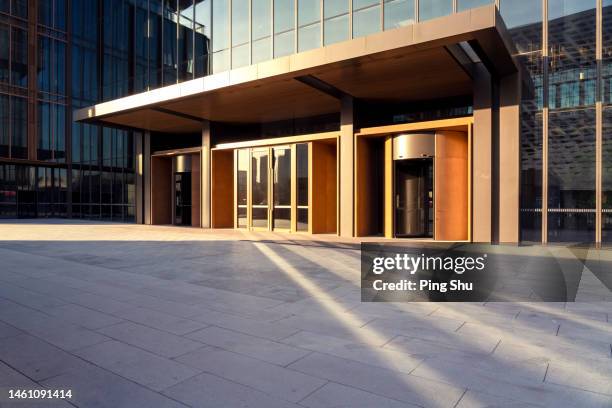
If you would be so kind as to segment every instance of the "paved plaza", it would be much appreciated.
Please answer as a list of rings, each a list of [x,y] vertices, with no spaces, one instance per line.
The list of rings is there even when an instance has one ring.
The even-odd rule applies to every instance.
[[[0,407],[260,407],[264,408],[371,407],[612,407],[612,299],[604,295],[576,303],[360,303],[359,249],[355,242],[315,236],[315,240],[298,235],[160,227],[106,223],[86,223],[36,220],[0,222]],[[8,389],[37,389],[72,390],[71,400],[8,400]],[[593,276],[585,272],[583,288],[591,289]]]

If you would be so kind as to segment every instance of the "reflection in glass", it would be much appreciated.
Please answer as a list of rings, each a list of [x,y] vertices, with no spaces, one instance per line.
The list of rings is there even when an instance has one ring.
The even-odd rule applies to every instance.
[[[419,21],[423,21],[451,14],[453,9],[452,0],[419,0]]]
[[[0,157],[9,157],[9,99],[8,95],[0,94]]]
[[[356,38],[364,36],[380,31],[380,5],[353,11],[353,38]]]
[[[415,23],[414,0],[385,0],[384,11],[384,29],[386,30],[401,27]]]
[[[12,59],[11,64],[11,84],[22,87],[27,87],[28,83],[28,36],[26,31],[12,26],[11,55]]]
[[[247,210],[248,178],[249,156],[248,150],[237,150],[237,207],[238,205],[237,214],[237,224],[239,228],[247,228]]]
[[[194,29],[194,15],[193,0],[178,0],[179,12],[178,39],[177,47],[178,53],[178,61],[179,81],[193,79],[194,73],[194,57],[193,53]]]
[[[273,187],[273,227],[276,229],[291,229],[291,148],[274,148]]]
[[[602,159],[603,163],[602,172],[602,197],[603,219],[602,242],[612,242],[612,106],[608,106],[603,111],[603,144]]]
[[[10,98],[11,102],[11,109],[12,125],[11,130],[12,134],[11,141],[11,156],[14,158],[18,158],[27,159],[27,120],[28,116],[27,111],[27,99],[19,97],[13,96]]]
[[[500,4],[500,13],[514,40],[516,46],[519,53],[523,53],[542,49],[542,2],[526,2],[523,0],[502,0]]]
[[[253,150],[252,154],[251,167],[252,204],[252,226],[258,228],[268,228],[268,149],[264,150]]]
[[[296,156],[297,178],[296,182],[297,186],[297,231],[308,231],[308,207],[309,203],[308,192],[308,143],[296,144]]]
[[[271,0],[252,0],[252,63],[256,63],[268,60],[272,57],[271,52],[271,32],[272,28],[271,23]]]
[[[320,47],[321,45],[321,32],[320,23],[316,23],[303,27],[299,27],[298,38],[298,52],[300,52]]]
[[[4,24],[0,23],[0,83],[2,82],[9,83],[9,49],[10,51],[9,42],[9,26]]]
[[[321,17],[321,4],[319,0],[298,0],[298,25],[303,26],[308,25],[317,21],[320,21]]]
[[[211,0],[195,0],[195,31],[194,35],[195,53],[195,78],[200,77],[208,74],[208,56],[210,44],[211,32]]]
[[[294,30],[290,30],[280,34],[276,34],[274,38],[274,57],[276,58],[292,54],[294,51]]]
[[[231,9],[232,15],[232,31],[231,35],[232,43],[232,47],[237,46],[248,42],[249,38],[249,24],[248,20],[249,16],[249,0],[232,0],[232,5]]]
[[[549,165],[548,174],[549,238],[550,242],[559,241],[585,242],[594,240],[594,225],[591,220],[595,207],[595,109],[581,109],[571,111],[549,112]]]
[[[324,21],[324,45],[328,45],[346,40],[348,39],[349,35],[349,23],[348,14],[340,16],[331,18]]]
[[[229,0],[216,0],[212,2],[213,26],[213,31],[212,35],[213,43],[212,49],[214,53],[229,48]]]
[[[542,194],[542,163],[543,141],[542,108],[543,87],[542,89],[543,65],[541,54],[537,54],[520,57],[522,63],[531,77],[531,82],[535,87],[529,92],[525,92],[521,107],[521,190],[520,194],[521,212],[521,237],[522,241],[541,242]]]

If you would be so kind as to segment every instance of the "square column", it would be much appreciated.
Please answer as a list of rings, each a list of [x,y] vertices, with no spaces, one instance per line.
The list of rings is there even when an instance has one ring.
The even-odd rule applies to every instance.
[[[473,114],[474,118],[472,147],[472,204],[472,241],[477,242],[492,242],[492,169],[493,135],[494,126],[493,113],[494,109],[493,100],[493,88],[491,75],[482,63],[477,63],[474,70],[474,93]]]
[[[142,163],[141,161],[142,172],[144,211],[144,224],[151,225],[152,223],[151,189],[151,154],[150,141],[151,135],[149,131],[145,131],[142,142]]]
[[[499,186],[499,214],[498,237],[500,243],[518,243],[520,238],[520,156],[520,115],[521,85],[520,74],[516,73],[502,78],[500,84],[499,131],[499,164],[499,178],[497,182]]]
[[[339,185],[339,198],[338,202],[339,210],[339,235],[343,237],[354,237],[354,99],[349,96],[343,96],[341,100],[340,137],[340,142],[338,151],[339,155],[339,175],[338,179]]]
[[[202,127],[202,141],[200,166],[201,184],[200,194],[201,220],[201,228],[211,228],[211,138],[210,121],[204,121]]]

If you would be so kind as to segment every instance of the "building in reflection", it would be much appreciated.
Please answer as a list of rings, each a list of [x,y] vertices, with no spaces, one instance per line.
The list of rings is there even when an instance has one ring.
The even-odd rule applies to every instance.
[[[0,5],[0,217],[66,217],[164,224],[167,217],[154,211],[158,193],[170,202],[178,199],[172,181],[154,190],[149,179],[156,165],[173,173],[178,155],[199,153],[199,161],[189,161],[211,182],[192,184],[200,214],[190,219],[202,226],[217,224],[235,227],[332,232],[344,235],[397,235],[399,214],[389,203],[396,202],[397,185],[385,178],[386,143],[373,137],[361,146],[358,137],[364,129],[472,117],[475,128],[469,151],[477,150],[480,110],[472,67],[480,64],[492,73],[491,96],[502,100],[492,104],[490,191],[481,195],[481,185],[470,172],[468,205],[465,235],[472,240],[543,242],[612,242],[612,0],[554,0],[527,2],[520,0],[204,0],[50,0],[26,1],[10,0]],[[496,7],[513,43],[506,48],[522,72],[518,122],[518,205],[507,208],[515,195],[505,189],[506,172],[517,164],[505,163],[507,151],[503,83],[508,70],[493,65],[510,63],[498,53],[487,54],[486,43],[472,28],[491,6]],[[430,204],[415,204],[413,220],[433,223],[443,207],[445,188],[440,180]],[[341,141],[323,143],[320,135],[340,132],[352,125],[355,146],[351,157],[342,160]],[[323,179],[312,163],[335,152],[335,182]],[[223,186],[210,161],[228,161],[232,186]],[[365,154],[369,176],[362,180],[356,165]],[[92,112],[73,121],[73,111],[110,108],[106,113]],[[215,153],[234,143],[235,157]],[[144,98],[137,103],[121,105],[129,94]],[[274,150],[275,139],[286,142],[289,151]],[[217,204],[215,191],[234,195]],[[265,173],[267,183],[252,183],[252,177]],[[440,50],[451,56],[457,65],[451,68]],[[468,80],[462,80],[455,67],[468,71]],[[338,163],[354,162],[350,174]],[[439,220],[437,232],[448,230]],[[350,124],[343,116],[350,107]],[[428,35],[431,42],[417,46]],[[161,152],[173,158],[163,162]],[[192,92],[191,103],[182,101]],[[475,225],[488,216],[488,223]]]

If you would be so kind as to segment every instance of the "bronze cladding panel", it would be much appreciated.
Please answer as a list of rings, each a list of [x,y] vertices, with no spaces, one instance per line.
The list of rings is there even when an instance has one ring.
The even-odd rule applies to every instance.
[[[172,158],[166,157],[157,157],[153,156],[151,159],[151,208],[152,218],[151,223],[154,225],[167,225],[172,224],[172,204],[173,202],[171,180],[172,182]]]
[[[436,136],[435,173],[434,201],[435,221],[435,239],[446,241],[460,241],[468,239],[468,142],[467,133],[450,131],[437,131]]]
[[[212,203],[211,210],[212,228],[234,228],[234,171],[234,150],[212,150],[212,192],[211,197]]]
[[[336,143],[316,142],[312,142],[312,233],[335,233],[337,226],[336,210],[337,188],[336,171],[337,167],[336,156]]]
[[[360,237],[376,235],[383,232],[382,218],[381,214],[383,210],[382,206],[384,191],[384,151],[385,137],[378,138],[356,137],[356,174],[355,178],[356,182],[356,236]]]

